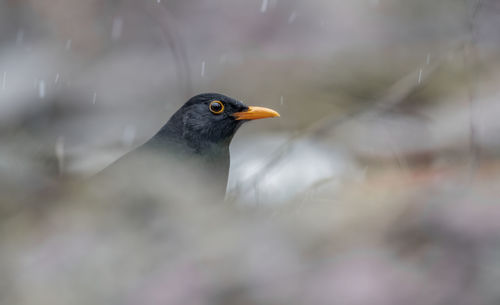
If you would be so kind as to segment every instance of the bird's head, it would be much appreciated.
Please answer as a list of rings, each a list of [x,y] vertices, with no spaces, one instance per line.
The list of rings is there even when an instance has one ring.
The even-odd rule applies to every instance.
[[[245,122],[251,120],[274,117],[280,117],[276,111],[267,108],[252,106],[247,106],[240,101],[234,99],[220,94],[212,93],[207,93],[194,96],[183,105],[172,117],[169,123],[175,124],[178,134],[182,134],[183,138],[193,145],[207,145],[223,143],[229,143],[237,129]]]

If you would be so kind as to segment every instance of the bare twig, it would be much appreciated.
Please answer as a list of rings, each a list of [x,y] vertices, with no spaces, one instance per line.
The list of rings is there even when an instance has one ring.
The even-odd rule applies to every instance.
[[[176,66],[176,72],[179,83],[183,87],[186,98],[190,97],[192,90],[191,71],[189,61],[187,57],[187,53],[183,43],[179,36],[177,34],[173,25],[174,23],[170,21],[171,17],[169,11],[164,7],[163,3],[157,3],[154,10],[148,7],[147,12],[150,15],[159,23],[163,36],[164,41],[170,49]]]
[[[465,43],[463,48],[464,68],[471,70],[467,73],[468,81],[467,91],[469,110],[469,147],[471,156],[470,165],[471,175],[472,177],[480,164],[480,148],[477,142],[476,109],[475,101],[477,94],[477,90],[475,85],[476,79],[474,70],[477,65],[477,52],[476,48],[477,38],[477,15],[482,5],[482,0],[477,0],[474,5],[468,25],[470,36],[469,41]]]
[[[340,117],[333,115],[328,116],[315,122],[306,128],[295,134],[288,139],[279,147],[273,152],[269,158],[255,174],[251,176],[243,183],[244,186],[237,191],[245,193],[251,189],[247,186],[255,185],[255,182],[263,178],[267,172],[275,167],[279,162],[291,149],[295,141],[304,138],[317,136],[356,117],[364,115],[382,113],[390,110],[403,101],[425,82],[429,77],[442,63],[444,59],[436,59],[425,66],[425,69],[413,71],[397,81],[389,88],[384,96],[373,103],[368,108],[364,105],[350,113]],[[420,82],[415,81],[420,78]]]

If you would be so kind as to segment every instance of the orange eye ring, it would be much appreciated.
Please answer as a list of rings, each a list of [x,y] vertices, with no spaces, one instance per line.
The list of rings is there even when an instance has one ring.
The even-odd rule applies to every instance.
[[[222,102],[217,100],[210,102],[209,109],[210,111],[215,114],[221,114],[224,110],[224,106]]]

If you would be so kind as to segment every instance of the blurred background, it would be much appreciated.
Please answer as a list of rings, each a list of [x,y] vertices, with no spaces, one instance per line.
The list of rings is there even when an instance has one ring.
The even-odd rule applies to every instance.
[[[500,304],[500,119],[500,2],[493,0],[311,0],[188,0],[85,0],[0,0],[0,304],[396,304]],[[159,189],[153,193],[110,192],[96,196],[72,184],[91,176],[116,159],[149,139],[188,98],[201,92],[220,92],[249,104],[274,108],[282,118],[249,123],[239,130],[231,146],[232,157],[227,203],[215,206],[198,202],[178,203]]]

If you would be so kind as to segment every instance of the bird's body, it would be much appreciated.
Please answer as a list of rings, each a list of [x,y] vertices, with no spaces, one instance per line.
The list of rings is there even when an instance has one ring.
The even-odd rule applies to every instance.
[[[229,145],[235,133],[244,122],[252,119],[279,116],[276,112],[269,109],[257,107],[249,107],[238,101],[220,94],[202,94],[194,97],[184,104],[152,138],[144,144],[121,158],[105,169],[98,175],[112,182],[114,186],[126,188],[134,187],[145,188],[158,188],[177,198],[188,199],[193,198],[211,201],[218,201],[224,198],[229,173],[230,159]]]

